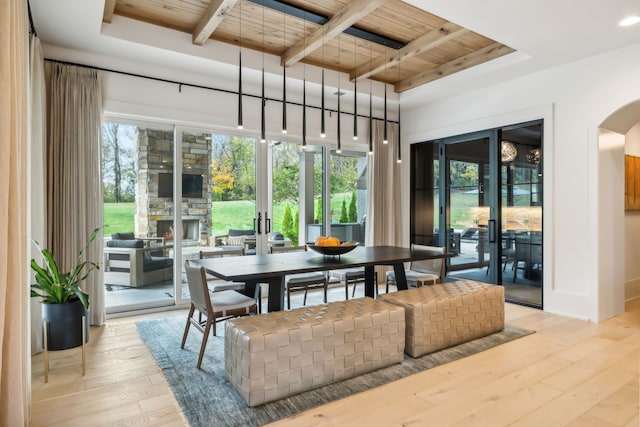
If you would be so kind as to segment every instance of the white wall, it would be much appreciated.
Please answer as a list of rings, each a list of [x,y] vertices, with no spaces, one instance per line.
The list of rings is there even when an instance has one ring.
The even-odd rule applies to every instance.
[[[631,299],[640,298],[640,246],[638,242],[640,239],[640,211],[625,211],[624,220],[624,261],[625,299],[629,300]],[[625,136],[625,154],[640,157],[640,122],[628,131]]]
[[[600,146],[598,127],[606,117],[622,106],[640,98],[640,87],[637,83],[637,76],[640,71],[640,44],[628,47],[445,100],[403,110],[403,140],[407,150],[411,143],[540,118],[544,118],[544,283],[543,304],[546,311],[597,321],[601,321],[618,313],[622,306],[618,292],[623,275],[599,256],[603,253],[620,253],[624,227],[607,230],[615,233],[603,242],[601,236],[608,220],[620,211],[617,221],[622,224],[623,213],[619,206],[613,207],[608,204],[611,200],[602,194],[612,182],[600,182],[599,177],[614,173],[613,162],[607,161],[608,149]],[[403,185],[404,211],[409,212],[408,185]],[[403,175],[404,182],[408,184],[408,162]],[[405,235],[408,240],[408,218],[404,218]],[[602,297],[609,292],[615,302]]]

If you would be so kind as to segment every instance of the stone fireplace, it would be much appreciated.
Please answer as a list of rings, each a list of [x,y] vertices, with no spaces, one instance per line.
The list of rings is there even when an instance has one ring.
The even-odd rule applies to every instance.
[[[182,215],[182,235],[183,245],[197,245],[207,240],[211,216],[211,194],[209,180],[209,165],[211,153],[210,139],[205,138],[209,134],[183,133],[182,140],[183,197],[177,198],[173,196],[173,132],[138,128],[136,138],[138,179],[136,189],[136,236],[175,238],[170,235],[173,229],[175,203],[179,203]]]

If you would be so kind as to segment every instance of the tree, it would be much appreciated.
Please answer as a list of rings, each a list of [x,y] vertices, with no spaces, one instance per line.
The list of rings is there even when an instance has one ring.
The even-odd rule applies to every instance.
[[[298,241],[299,233],[298,234],[299,228],[299,209],[296,209],[296,210],[293,223],[293,233],[294,237],[291,238],[292,242],[292,245],[296,246],[298,245]]]
[[[233,189],[235,180],[228,166],[219,162],[221,161],[215,161],[211,163],[212,186],[212,190],[214,194],[218,195],[219,201],[223,201],[223,194]]]
[[[102,129],[103,137],[102,151],[104,177],[103,178],[104,198],[118,203],[126,201],[132,201],[135,196],[135,181],[136,177],[134,163],[133,134],[135,127],[121,125],[117,123],[105,122]]]
[[[357,210],[356,193],[357,192],[353,191],[351,197],[348,214],[349,222],[354,223],[358,222],[357,214]]]
[[[346,204],[346,201],[343,197],[342,201],[340,218],[339,222],[341,223],[345,223],[349,222],[349,218],[348,216]]]
[[[294,235],[293,222],[291,207],[289,203],[287,203],[285,209],[282,222],[282,233],[285,237],[291,239],[292,241],[298,236]]]
[[[315,215],[315,219],[318,223],[322,223],[323,219],[323,202],[322,198],[318,198],[316,208]]]

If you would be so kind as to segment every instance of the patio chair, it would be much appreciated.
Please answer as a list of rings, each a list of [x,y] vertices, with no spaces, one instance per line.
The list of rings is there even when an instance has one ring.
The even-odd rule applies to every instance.
[[[290,309],[291,298],[290,297],[291,292],[304,291],[303,305],[306,305],[307,293],[309,289],[324,289],[324,297],[323,301],[327,303],[328,281],[325,273],[300,273],[302,274],[287,275],[285,279],[286,292],[287,296],[287,308]],[[307,251],[307,245],[300,246],[278,247],[270,247],[270,253],[276,253],[302,251]]]
[[[202,341],[196,367],[200,369],[210,330],[213,328],[213,335],[216,336],[216,323],[234,317],[257,313],[257,306],[255,300],[234,290],[226,290],[218,292],[210,292],[207,282],[204,267],[192,267],[186,260],[185,268],[191,300],[189,312],[180,348],[184,348],[191,324],[203,333]],[[198,312],[198,318],[193,318],[196,311]]]
[[[434,284],[443,282],[445,273],[445,266],[444,257],[434,258],[434,259],[411,261],[409,269],[405,273],[408,287],[417,287],[421,286],[426,282],[431,282]],[[422,251],[435,255],[442,255],[446,254],[446,247],[441,247],[412,244],[411,250]],[[389,285],[397,286],[396,279],[394,270],[386,272],[386,292],[389,293]]]

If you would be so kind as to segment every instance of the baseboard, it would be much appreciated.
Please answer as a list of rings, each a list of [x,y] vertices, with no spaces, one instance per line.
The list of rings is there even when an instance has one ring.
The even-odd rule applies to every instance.
[[[625,301],[629,301],[640,298],[640,277],[634,279],[625,281]]]

